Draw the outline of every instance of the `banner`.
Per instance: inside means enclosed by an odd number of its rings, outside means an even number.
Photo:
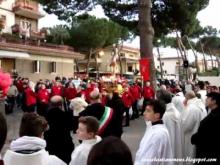
[[[146,58],[143,58],[139,60],[140,68],[140,72],[143,77],[143,80],[146,81],[150,80],[150,60]]]

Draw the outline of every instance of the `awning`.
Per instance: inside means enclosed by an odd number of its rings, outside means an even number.
[[[29,54],[24,52],[20,52],[10,51],[0,50],[0,58],[3,58],[1,57],[6,58],[23,58],[21,59],[26,58],[30,58],[30,55]]]

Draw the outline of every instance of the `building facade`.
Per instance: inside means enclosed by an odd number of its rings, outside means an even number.
[[[34,81],[40,79],[52,79],[56,76],[72,77],[74,72],[74,59],[83,59],[84,55],[74,52],[73,48],[66,46],[49,44],[45,43],[45,38],[46,32],[38,29],[38,20],[44,16],[39,10],[39,5],[37,1],[29,0],[2,0],[0,3],[0,28],[1,32],[0,43],[0,68],[7,72],[16,72],[18,76],[27,77]]]
[[[90,61],[90,70],[97,71],[100,73],[111,75],[118,74],[122,71],[123,75],[128,76],[133,76],[135,71],[137,72],[138,71],[139,73],[139,64],[140,54],[139,49],[134,48],[126,46],[123,46],[118,54],[118,51],[115,56],[114,52],[115,50],[111,47],[106,48],[97,53],[97,59],[96,61],[93,57]],[[85,72],[88,60],[86,59],[84,60],[80,60],[78,61],[79,67],[80,70]]]
[[[160,48],[159,53],[160,51],[160,55],[159,57],[158,52],[155,48],[154,51],[154,56],[155,66],[158,71],[161,72],[161,67],[162,65],[163,77],[164,78],[171,79],[175,79],[179,80],[180,79],[184,79],[186,75],[186,69],[183,68],[183,60],[181,56],[179,54],[176,49],[168,48]],[[216,57],[212,56],[212,59],[210,56],[206,55],[205,58],[206,58],[205,62],[206,60],[207,69],[210,70],[215,67],[217,68],[218,66],[218,62],[216,59]],[[200,73],[205,72],[205,66],[204,62],[203,55],[199,53],[197,53],[198,59],[198,63],[199,71]],[[195,66],[195,62],[194,55],[191,51],[188,51],[187,54],[188,54],[187,59],[189,60],[189,64],[190,66],[193,64]],[[189,67],[187,71],[188,76],[189,75],[196,72],[196,69],[191,67]],[[161,61],[161,66],[160,63],[160,59]]]

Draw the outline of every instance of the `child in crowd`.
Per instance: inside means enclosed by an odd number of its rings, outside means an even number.
[[[49,154],[45,149],[46,145],[46,141],[43,139],[44,133],[48,128],[48,126],[47,122],[44,117],[40,116],[35,113],[25,113],[22,118],[19,133],[19,138],[11,142],[10,147],[10,149],[6,152],[3,160],[5,165],[66,165],[66,163],[65,163],[57,157],[53,155],[49,155]]]
[[[155,162],[154,159],[162,159],[173,158],[172,150],[171,145],[169,133],[166,127],[163,123],[162,118],[166,108],[164,103],[160,101],[156,100],[151,100],[147,105],[144,114],[144,118],[147,123],[147,128],[143,137],[140,143],[139,149],[138,150],[136,154],[135,165],[153,165],[158,163],[158,164],[162,163],[164,165],[173,165],[173,162],[168,162],[170,161],[164,162]]]
[[[87,163],[87,159],[90,151],[93,146],[94,145],[99,142],[101,141],[101,137],[97,136],[97,133],[99,128],[99,124],[98,120],[94,117],[90,116],[85,116],[87,117],[80,117],[79,120],[78,128],[76,132],[79,140],[82,140],[82,143],[74,150],[72,154],[71,159],[70,165],[86,165]]]
[[[94,145],[89,154],[88,159],[87,165],[115,165],[119,164],[128,165],[133,165],[132,155],[130,150],[128,146],[120,139],[116,137],[112,136],[107,136],[109,137],[102,138],[104,139],[100,142]]]

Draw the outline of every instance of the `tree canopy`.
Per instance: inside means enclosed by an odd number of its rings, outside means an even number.
[[[109,20],[105,19],[98,19],[94,17],[85,15],[79,17],[74,20],[69,28],[69,32],[71,37],[69,41],[69,44],[73,46],[80,51],[88,51],[92,48],[93,50],[102,48],[116,44],[121,40],[127,40],[129,37],[129,33],[127,29]]]
[[[53,13],[57,15],[59,19],[68,20],[77,14],[83,11],[87,11],[91,10],[94,6],[98,4],[102,6],[106,15],[113,21],[118,23],[128,28],[137,34],[138,34],[138,10],[139,12],[138,4],[138,0],[126,0],[128,1],[120,0],[61,0],[57,1],[49,0],[46,1],[42,0],[38,1],[44,6],[44,10],[49,13]],[[208,5],[209,0],[180,0],[176,1],[162,0],[152,0],[152,8],[151,12],[152,16],[152,23],[155,30],[155,35],[159,36],[162,34],[166,34],[172,31],[176,30],[180,31],[183,35],[185,34],[189,35],[198,28],[199,22],[196,17],[198,12],[203,9]]]
[[[49,28],[50,34],[48,34],[47,39],[48,42],[51,42],[57,44],[61,44],[63,45],[65,41],[69,39],[70,37],[70,35],[68,31],[66,26],[64,25],[57,25],[52,28]]]

